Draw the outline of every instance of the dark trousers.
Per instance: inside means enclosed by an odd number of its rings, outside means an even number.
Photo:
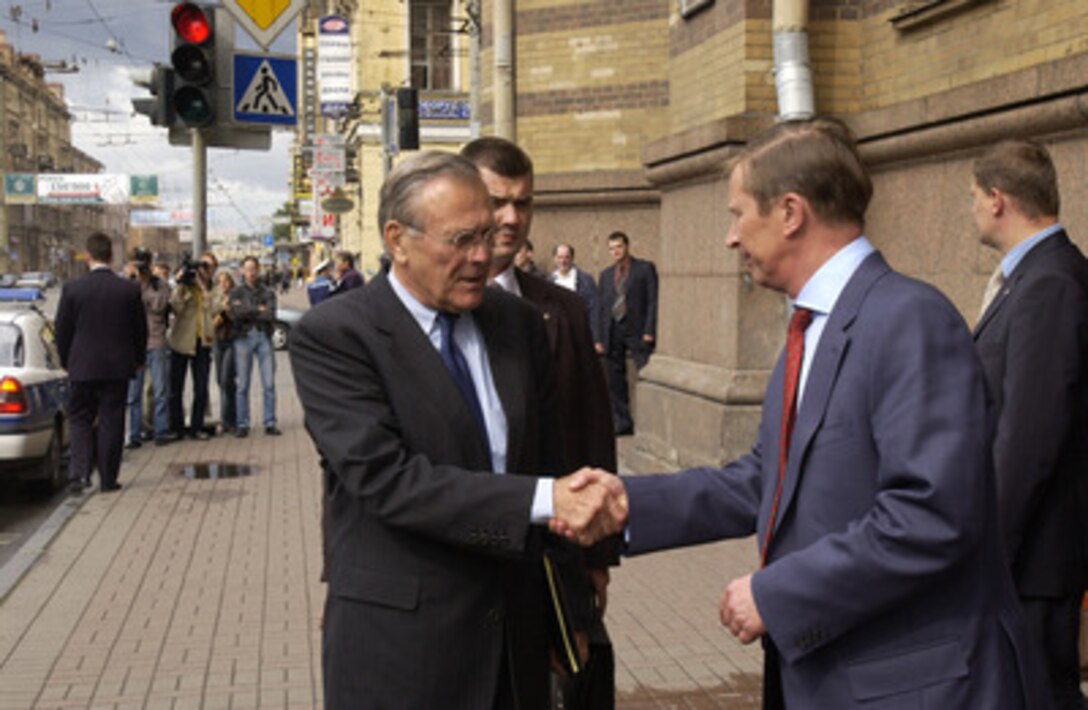
[[[1046,670],[1052,694],[1054,709],[1059,710],[1084,710],[1084,699],[1080,689],[1080,675],[1078,653],[1078,641],[1080,626],[1080,612],[1081,596],[1058,598],[1021,598],[1021,604],[1031,639]]]
[[[175,351],[171,352],[171,363],[170,426],[172,431],[180,435],[186,431],[184,418],[183,399],[186,370],[191,368],[193,393],[188,432],[194,434],[203,428],[208,399],[208,386],[211,350],[198,342],[194,356],[190,356]]]
[[[97,467],[102,487],[116,484],[123,450],[127,380],[70,382],[69,416],[70,426],[70,460],[69,476],[72,481],[89,480],[93,469]]]
[[[608,383],[611,394],[613,414],[614,428],[617,433],[624,433],[633,431],[633,420],[631,415],[626,368],[627,355],[630,354],[637,369],[641,370],[646,364],[652,351],[652,345],[643,342],[641,333],[632,332],[626,321],[611,321],[609,325],[609,343],[606,356]]]
[[[225,429],[235,429],[237,422],[236,405],[237,383],[235,355],[233,344],[233,340],[221,340],[217,339],[214,344],[213,357],[215,364],[215,374],[220,393],[220,414],[221,426]]]

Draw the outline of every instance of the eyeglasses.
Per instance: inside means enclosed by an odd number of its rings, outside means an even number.
[[[457,251],[466,252],[482,244],[488,248],[492,247],[497,228],[492,226],[476,230],[465,230],[457,233],[451,237],[443,237],[432,235],[409,225],[404,225],[408,231],[415,234],[452,247]]]

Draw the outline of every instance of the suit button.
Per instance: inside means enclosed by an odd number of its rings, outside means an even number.
[[[486,616],[488,621],[494,623],[498,623],[500,620],[500,615],[498,610],[494,608],[490,608],[487,612]]]

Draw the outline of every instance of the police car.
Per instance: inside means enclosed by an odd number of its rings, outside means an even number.
[[[40,290],[33,288],[0,289],[0,476],[34,480],[43,488],[61,488],[67,481],[62,459],[67,450],[67,405],[69,393],[67,372],[62,368],[55,342],[52,322],[38,305],[44,298]]]

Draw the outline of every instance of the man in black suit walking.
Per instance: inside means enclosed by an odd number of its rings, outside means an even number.
[[[101,492],[117,491],[121,486],[117,481],[123,447],[127,383],[146,361],[147,325],[140,289],[136,282],[122,278],[111,271],[112,245],[109,236],[95,232],[87,238],[86,249],[90,273],[65,285],[58,307],[56,319],[56,340],[62,364],[67,369],[70,382],[69,418],[70,422],[70,476],[73,492],[89,486],[92,468],[98,467]]]
[[[601,272],[598,282],[600,292],[598,333],[603,340],[595,344],[598,352],[607,358],[609,386],[612,394],[614,427],[617,435],[633,434],[633,428],[626,374],[626,359],[629,352],[637,369],[642,370],[655,347],[656,335],[658,279],[654,263],[630,256],[628,235],[617,230],[608,236],[608,247],[614,263]]]
[[[1080,604],[1084,581],[1081,517],[1076,497],[1088,470],[1088,263],[1057,221],[1060,203],[1056,172],[1046,149],[1030,141],[1007,141],[991,148],[975,162],[972,187],[973,214],[982,242],[1003,255],[988,287],[974,335],[996,415],[996,430],[993,448],[1000,518],[1006,552],[1031,634],[1049,675],[1054,703],[1061,710],[1082,710],[1077,646]]]

